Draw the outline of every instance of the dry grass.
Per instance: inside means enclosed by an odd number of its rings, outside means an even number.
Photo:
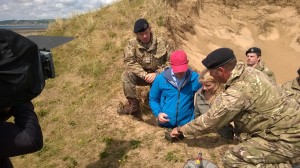
[[[267,36],[272,32],[272,28],[274,28],[274,24],[273,26],[272,21],[268,20],[264,20],[262,19],[263,21],[259,23],[258,24],[258,29],[259,27],[258,34],[265,36]]]

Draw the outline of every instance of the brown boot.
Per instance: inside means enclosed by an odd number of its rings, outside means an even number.
[[[128,103],[125,105],[121,104],[120,107],[119,107],[117,112],[121,115],[134,115],[140,112],[139,101],[135,98],[126,98],[128,99]]]

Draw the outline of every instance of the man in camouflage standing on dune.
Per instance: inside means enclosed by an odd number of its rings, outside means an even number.
[[[170,52],[168,43],[161,37],[158,37],[154,35],[148,22],[145,18],[137,19],[134,25],[134,30],[133,30],[137,37],[131,39],[127,45],[124,50],[124,62],[126,63],[127,69],[122,75],[122,79],[124,94],[128,101],[126,105],[121,104],[118,109],[118,114],[130,114],[135,115],[140,112],[139,106],[139,102],[136,95],[136,86],[150,86],[154,80],[157,74],[163,71],[165,67],[169,65],[169,56]]]
[[[236,58],[232,50],[228,48],[220,48],[210,53],[202,62],[214,79],[225,84],[225,90],[216,98],[209,111],[199,117],[193,121],[181,127],[174,128],[171,133],[171,137],[176,137],[183,133],[184,136],[195,135],[201,135],[216,131],[231,122],[235,122],[235,128],[239,131],[240,143],[227,151],[224,155],[224,166],[227,168],[274,168],[292,168],[291,162],[300,156],[300,105],[293,99],[289,97],[279,86],[275,85],[271,78],[270,78],[260,71],[251,67],[247,67],[243,62],[237,62]]]
[[[261,49],[256,47],[250,47],[246,52],[247,61],[247,65],[261,71],[269,77],[276,83],[276,81],[274,73],[268,68],[266,66],[265,61],[264,63],[261,59]]]

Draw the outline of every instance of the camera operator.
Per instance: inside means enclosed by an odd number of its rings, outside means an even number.
[[[44,79],[40,74],[39,52],[37,45],[28,39],[12,31],[0,29],[0,168],[14,168],[9,158],[15,156],[31,153],[40,150],[43,146],[43,138],[37,115],[34,111],[34,107],[31,101],[33,98],[40,94],[44,86]],[[15,121],[7,120],[12,117],[13,117]]]
[[[43,140],[41,128],[39,124],[37,116],[34,111],[34,107],[31,101],[12,106],[1,110],[0,133],[1,136],[0,141],[0,168],[7,168],[14,167],[9,159],[9,157],[25,154],[31,153],[37,151],[41,149],[43,145]],[[5,120],[11,116],[15,117],[14,118],[15,123],[8,122]]]

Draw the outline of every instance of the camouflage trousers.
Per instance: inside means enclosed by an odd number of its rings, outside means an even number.
[[[145,80],[140,77],[129,71],[127,71],[122,74],[122,78],[123,88],[124,94],[126,98],[135,98],[137,97],[136,92],[136,86],[150,86],[151,84],[146,82]]]
[[[227,151],[226,151],[225,155],[223,159],[225,168],[230,168],[293,168],[290,162],[293,158],[298,157],[300,152],[299,148],[300,144],[299,143],[287,143],[282,141],[272,142],[267,141],[259,137],[255,137],[250,139],[249,140],[239,144]]]

